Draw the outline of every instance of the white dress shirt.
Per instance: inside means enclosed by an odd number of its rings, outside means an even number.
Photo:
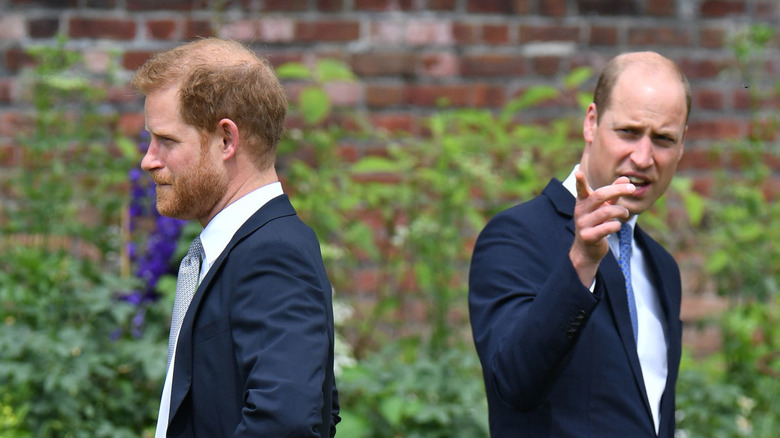
[[[645,387],[653,416],[656,433],[659,432],[660,420],[659,416],[661,399],[664,391],[668,372],[666,330],[664,323],[664,314],[660,302],[657,290],[651,280],[652,273],[641,249],[637,244],[635,239],[632,239],[631,273],[632,283],[637,309],[638,329],[637,351],[642,371]],[[573,173],[579,168],[577,164],[562,185],[576,198],[576,180]],[[620,255],[618,233],[608,235],[608,242],[612,253],[617,259]],[[634,231],[636,223],[637,216],[632,216],[628,222]]]
[[[275,182],[259,188],[245,195],[226,207],[215,216],[200,233],[203,248],[200,278],[201,282],[213,264],[223,251],[240,227],[256,212],[270,200],[283,194],[283,190],[280,182]],[[167,371],[162,394],[156,429],[155,438],[165,438],[169,419],[174,364],[176,356],[176,346]]]

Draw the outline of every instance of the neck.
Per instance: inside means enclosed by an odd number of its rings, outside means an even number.
[[[206,218],[198,219],[204,229],[211,219],[221,211],[245,195],[263,186],[279,181],[275,168],[272,166],[267,169],[260,171],[254,170],[243,175],[238,176],[231,179],[222,201],[217,204],[210,215]]]

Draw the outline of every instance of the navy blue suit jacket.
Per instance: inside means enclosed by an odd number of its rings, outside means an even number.
[[[325,272],[317,239],[313,231],[300,221],[285,194],[271,200],[246,221],[211,267],[194,296],[182,324],[175,360],[168,433],[170,437],[327,437],[335,435],[335,424],[339,421],[337,394],[333,372],[334,335],[330,284]]]
[[[580,281],[568,257],[574,236],[573,212],[576,199],[556,180],[552,180],[538,198],[502,212],[492,219],[481,233],[475,246],[470,273],[469,307],[473,334],[482,365],[489,407],[490,430],[493,437],[559,437],[636,438],[656,436],[642,376],[629,316],[624,279],[615,257],[609,253],[601,262],[596,278],[595,292],[591,293]],[[673,258],[637,226],[635,237],[649,262],[665,316],[668,365],[668,376],[660,410],[660,437],[673,438],[674,432],[675,388],[681,352],[681,324],[679,319],[681,292],[679,269]]]

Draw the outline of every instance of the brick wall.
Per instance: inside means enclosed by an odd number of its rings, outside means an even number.
[[[437,103],[444,98],[453,106],[499,107],[531,85],[556,83],[574,67],[587,65],[599,70],[609,57],[627,50],[656,50],[678,61],[692,82],[694,107],[685,155],[679,171],[695,179],[697,189],[707,191],[712,164],[706,152],[714,142],[746,137],[752,128],[748,79],[738,72],[728,41],[733,34],[753,23],[777,24],[780,20],[779,0],[215,0],[0,0],[0,136],[1,166],[13,166],[14,140],[27,107],[20,95],[17,73],[32,62],[24,50],[32,45],[53,44],[56,34],[67,35],[69,46],[84,52],[90,68],[98,74],[107,68],[109,54],[117,51],[126,79],[152,53],[193,37],[216,35],[248,42],[276,65],[289,61],[311,62],[319,58],[338,58],[348,63],[359,77],[359,81],[330,89],[337,103],[364,111],[377,127],[417,131],[419,118],[437,109]],[[142,101],[121,85],[109,94],[110,101],[122,113],[121,126],[131,136],[143,128]],[[722,303],[704,293],[687,296],[685,318],[695,319],[722,308]],[[780,78],[780,43],[775,41],[768,61],[750,73],[765,78]],[[706,350],[714,336],[706,332],[688,334],[688,340]],[[689,290],[700,291],[707,289],[694,273],[686,275]],[[761,102],[763,110],[777,110],[778,101]],[[780,194],[780,177],[768,189]],[[571,103],[546,111],[572,110]]]

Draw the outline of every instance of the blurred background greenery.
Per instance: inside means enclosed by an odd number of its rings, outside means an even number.
[[[446,103],[424,122],[424,135],[414,136],[375,130],[360,114],[334,110],[324,87],[331,82],[352,81],[352,72],[341,62],[324,60],[311,67],[291,62],[278,68],[279,77],[302,86],[291,103],[292,126],[280,147],[279,170],[299,215],[317,231],[336,296],[338,380],[343,417],[339,437],[488,437],[487,413],[480,367],[471,342],[466,303],[468,265],[475,236],[494,213],[537,194],[552,176],[565,177],[583,148],[577,132],[582,119],[566,117],[543,124],[534,124],[533,111],[549,99],[571,99],[584,106],[591,99],[582,86],[594,73],[586,68],[576,69],[561,83],[530,88],[499,111],[448,108]],[[2,183],[14,202],[2,202],[0,279],[0,437],[113,437],[152,436],[164,371],[168,321],[175,285],[175,267],[197,227],[161,217],[154,211],[153,186],[137,167],[146,145],[144,139],[129,139],[117,133],[115,112],[102,104],[108,77],[93,77],[62,41],[60,46],[32,50],[37,66],[27,71],[23,84],[35,109],[34,126],[18,140],[24,151],[23,163]],[[678,437],[774,437],[780,429],[780,308],[777,301],[780,276],[780,205],[762,189],[771,173],[766,157],[775,157],[780,114],[761,112],[757,102],[755,129],[744,139],[719,143],[709,158],[726,162],[707,196],[692,191],[690,181],[679,177],[668,195],[642,222],[674,252],[693,251],[705,258],[706,277],[730,305],[716,322],[722,337],[722,350],[705,358],[684,356],[678,387]],[[768,26],[753,26],[733,39],[735,54],[748,79],[775,33]],[[768,88],[757,78],[750,90],[757,100],[780,96],[780,83]],[[352,145],[382,145],[379,153],[356,157],[348,151]],[[368,296],[349,292],[371,290]]]

